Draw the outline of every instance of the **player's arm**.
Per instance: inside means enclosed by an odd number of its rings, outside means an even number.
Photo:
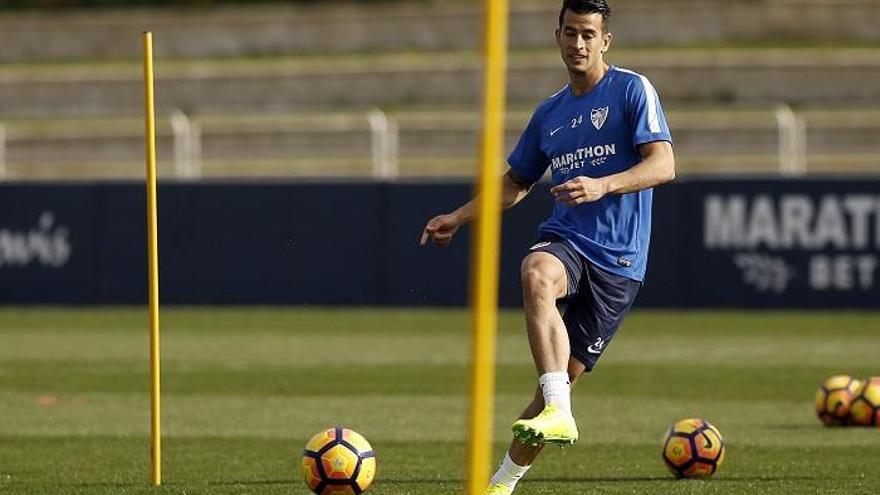
[[[435,244],[442,245],[448,244],[459,228],[473,219],[476,213],[477,197],[450,213],[436,216],[429,221],[425,227],[421,237],[420,244],[425,245],[430,238]],[[532,184],[522,179],[512,170],[508,170],[502,178],[501,204],[503,209],[509,208],[520,202],[531,190]]]
[[[674,180],[675,176],[675,161],[672,145],[667,141],[656,141],[639,145],[638,149],[643,159],[640,163],[623,172],[599,178],[578,177],[552,188],[551,192],[557,202],[563,202],[570,206],[597,201],[608,194],[621,194],[641,191]]]
[[[638,149],[643,159],[639,164],[623,172],[599,179],[605,182],[608,194],[620,194],[640,191],[649,188],[674,180],[675,176],[675,160],[672,145],[667,141],[657,141],[640,145]]]

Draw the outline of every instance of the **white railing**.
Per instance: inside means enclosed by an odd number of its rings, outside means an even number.
[[[0,124],[0,180],[5,179],[7,175],[6,156],[6,143],[7,139],[6,128],[3,124]]]
[[[364,161],[370,162],[370,174],[375,180],[392,181],[400,177],[400,128],[397,117],[388,115],[378,108],[363,113],[335,114],[314,116],[293,114],[251,119],[232,116],[205,117],[197,121],[180,110],[175,110],[168,116],[173,140],[174,175],[179,178],[197,179],[203,176],[203,161],[202,157],[203,133],[221,139],[224,133],[248,133],[279,132],[294,135],[311,132],[328,133],[344,132],[369,133],[369,150],[365,150]],[[753,112],[748,118],[756,123],[763,122],[768,132],[775,128],[779,146],[768,155],[771,161],[774,153],[778,162],[778,173],[788,176],[799,176],[807,173],[807,126],[803,115],[809,117],[809,112],[800,115],[787,105],[782,104],[769,111],[761,110],[757,118]],[[441,113],[408,114],[399,117],[410,132],[457,130],[463,132],[472,131],[475,125],[475,115],[468,113]],[[14,132],[0,121],[0,180],[11,176],[9,146],[19,140],[33,140],[35,135],[39,138],[50,139],[57,135],[67,139],[71,138],[67,129],[62,132],[41,130],[36,133],[17,128]],[[140,128],[133,126],[120,128],[90,128],[84,131],[89,138],[106,132],[116,137],[134,137]],[[751,125],[744,120],[721,121],[717,130],[721,132],[729,125],[732,130]],[[691,116],[692,121],[699,122],[699,117],[695,119]]]
[[[377,107],[364,114],[354,115],[341,121],[334,119],[329,122],[311,121],[304,127],[295,123],[289,127],[281,125],[291,133],[300,130],[331,132],[348,132],[359,129],[368,130],[370,135],[371,174],[374,179],[388,181],[395,180],[399,175],[398,153],[399,147],[399,128],[397,122]],[[202,126],[177,108],[172,113],[170,120],[173,135],[174,151],[175,175],[180,178],[200,178],[202,173]],[[272,125],[261,125],[256,132],[273,129]],[[252,130],[239,132],[255,132]]]
[[[807,139],[805,122],[797,115],[788,104],[780,104],[775,112],[778,127],[779,145],[779,171],[781,175],[798,176],[803,175],[807,172],[806,155],[806,143]]]
[[[398,154],[399,144],[399,129],[396,121],[392,120],[381,110],[377,108],[369,111],[368,118],[371,135],[372,174],[375,179],[388,181],[396,179],[399,174]]]
[[[176,178],[201,178],[201,134],[199,125],[195,123],[180,109],[174,109],[169,119],[173,134],[174,160],[174,167]]]

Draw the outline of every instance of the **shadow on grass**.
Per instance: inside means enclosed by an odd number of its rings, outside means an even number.
[[[792,430],[806,430],[825,431],[828,427],[824,427],[820,424],[814,424],[780,424],[766,425],[763,427],[769,429]],[[833,427],[833,429],[842,429],[842,427]]]
[[[278,485],[291,484],[295,480],[287,479],[281,479],[277,480],[247,480],[241,481],[233,480],[200,482],[186,481],[163,481],[161,487],[167,487],[195,486],[203,483],[209,486],[213,486],[268,485]],[[152,486],[147,482],[80,482],[78,483],[72,483],[71,486],[82,488],[142,488]]]
[[[627,476],[615,477],[599,476],[576,478],[535,478],[523,480],[522,484],[543,483],[574,483],[597,482],[621,483],[632,482],[678,482],[683,483],[694,482],[698,483],[703,482],[721,483],[730,482],[773,481],[803,481],[808,480],[851,479],[851,477],[807,476],[729,476],[721,475],[706,479],[682,479],[669,476]]]
[[[618,477],[611,477],[596,476],[592,477],[572,478],[559,478],[537,477],[524,480],[520,482],[524,484],[543,483],[551,482],[554,483],[573,483],[596,482],[635,482],[658,481],[672,481],[675,479],[668,476],[640,476]]]
[[[727,476],[723,476],[716,478],[712,478],[711,482],[741,482],[764,481],[795,481],[838,480],[845,480],[854,479],[851,477],[833,476],[823,475],[811,476]]]
[[[301,480],[283,479],[285,480],[260,480],[234,481],[211,481],[207,482],[208,485],[219,486],[254,485],[269,485],[280,484],[301,483]],[[385,484],[398,484],[421,483],[435,482],[440,483],[460,483],[465,480],[458,478],[415,478],[407,479],[385,478],[383,477],[376,481]]]
[[[78,482],[76,483],[71,483],[70,486],[81,488],[142,488],[152,486],[147,482]]]
[[[213,481],[208,481],[207,484],[211,486],[237,486],[241,485],[245,486],[256,485],[264,486],[269,485],[277,485],[290,484],[295,482],[300,484],[302,480],[296,479],[276,479],[274,480],[235,480]]]
[[[698,479],[690,480],[657,475],[659,476],[621,476],[617,477],[601,476],[574,478],[556,478],[548,477],[525,479],[520,483],[527,485],[546,483],[571,484],[594,483],[670,482],[685,483],[697,483],[704,482],[721,483],[799,481],[838,479],[842,480],[851,478],[845,477],[813,476],[726,476],[722,475],[708,479]],[[298,484],[299,480],[283,479],[269,479],[265,480],[235,480],[207,481],[207,486],[262,486]],[[464,483],[463,478],[447,478],[425,477],[423,478],[382,478],[376,481],[384,485],[400,485],[430,483]],[[147,483],[135,482],[83,482],[72,484],[73,486],[87,488],[143,488]],[[184,486],[190,483],[176,482],[163,482],[163,486]]]

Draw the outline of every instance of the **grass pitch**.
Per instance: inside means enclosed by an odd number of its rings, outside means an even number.
[[[163,487],[149,488],[149,390],[146,310],[140,309],[92,309],[0,308],[0,494],[307,494],[298,467],[302,445],[316,431],[339,423],[368,437],[378,455],[378,477],[370,494],[462,494],[469,350],[468,313],[462,310],[238,309],[164,309],[162,315]],[[517,490],[517,495],[602,494],[880,494],[880,429],[822,428],[812,409],[813,390],[830,374],[880,375],[880,313],[661,312],[637,311],[628,319],[594,374],[581,379],[573,399],[582,439],[571,449],[548,448]],[[499,334],[494,466],[507,446],[510,423],[530,399],[536,382],[519,311],[502,313]],[[660,440],[672,421],[691,416],[707,418],[720,429],[730,450],[722,470],[709,481],[675,481],[660,460]]]

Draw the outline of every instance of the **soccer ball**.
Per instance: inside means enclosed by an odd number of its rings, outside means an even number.
[[[859,381],[847,375],[835,375],[826,380],[815,393],[815,399],[816,413],[825,426],[837,426],[846,424],[849,417],[851,404],[856,396],[856,392],[860,385]]]
[[[303,452],[302,471],[305,482],[312,491],[319,495],[329,495],[333,494],[352,495],[360,494],[367,490],[372,483],[376,470],[376,456],[371,446],[364,437],[352,430],[340,427],[336,427],[319,432],[308,441]]]
[[[722,463],[725,456],[725,448],[721,434],[713,425],[702,419],[691,418],[676,422],[667,433],[663,448],[663,458],[666,464],[675,475],[682,478],[708,477],[715,473]]]
[[[849,412],[849,424],[863,426],[880,426],[880,377],[871,377],[864,381],[856,391]]]

